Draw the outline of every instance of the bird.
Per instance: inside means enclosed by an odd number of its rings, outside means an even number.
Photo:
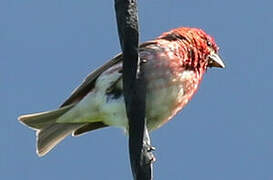
[[[190,101],[197,90],[207,69],[213,67],[224,68],[225,64],[218,54],[219,49],[213,37],[209,35],[201,29],[190,27],[178,27],[163,33],[155,39],[140,44],[138,50],[145,81],[147,83],[146,106],[146,119],[148,131],[152,131],[159,128],[175,116]],[[110,126],[121,128],[128,132],[128,119],[126,115],[126,111],[123,93],[122,76],[122,65],[123,57],[121,53],[88,75],[80,86],[79,85],[58,109],[50,111],[24,115],[17,117],[20,122],[36,131],[36,151],[39,156],[44,156],[66,137],[69,135],[78,136],[94,130]]]

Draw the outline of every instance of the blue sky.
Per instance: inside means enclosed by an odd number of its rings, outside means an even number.
[[[273,23],[272,2],[268,0],[260,1],[241,1],[193,0],[189,1],[175,0],[164,1],[158,0],[147,1],[141,0],[139,6],[141,41],[149,40],[172,28],[183,26],[200,27],[213,36],[220,47],[220,53],[225,61],[227,69],[209,69],[197,94],[182,112],[162,128],[152,133],[152,143],[157,149],[155,153],[157,160],[153,167],[156,180],[175,179],[194,180],[198,179],[221,180],[268,180],[273,178],[273,128],[272,109],[273,75],[272,71]],[[1,101],[0,152],[0,177],[13,180],[22,179],[37,179],[41,180],[54,179],[131,179],[128,151],[127,138],[120,129],[110,128],[93,132],[87,135],[76,138],[69,137],[42,159],[35,154],[35,133],[18,122],[17,117],[22,114],[53,109],[59,106],[75,87],[79,85],[85,76],[120,51],[114,14],[113,1],[35,0],[0,0],[0,97]]]

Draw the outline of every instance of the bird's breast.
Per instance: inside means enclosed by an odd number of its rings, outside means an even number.
[[[146,108],[147,125],[149,130],[152,130],[160,127],[169,120],[187,104],[196,90],[200,79],[196,73],[192,70],[185,70],[178,60],[170,58],[164,52],[160,53],[152,51],[144,51],[140,53],[141,60],[145,63],[142,64],[143,66],[144,77],[147,83]],[[98,78],[96,87],[97,89],[97,95],[95,96],[101,97],[103,103],[100,104],[100,111],[107,115],[105,121],[106,124],[125,128],[128,128],[128,122],[125,109],[124,98],[121,92],[123,87],[120,73],[123,65],[120,63],[112,67],[105,72]],[[112,69],[116,69],[113,72]]]
[[[146,100],[147,108],[146,106],[148,129],[152,130],[157,128],[161,126],[169,120],[187,104],[198,87],[199,79],[198,75],[192,70],[188,70],[184,69],[181,65],[180,61],[175,58],[170,58],[168,54],[163,52],[148,56],[144,69],[145,76],[147,83],[147,102]]]
[[[166,75],[164,79],[162,77],[148,81],[147,90],[147,102],[146,100],[147,108],[147,115],[148,129],[152,130],[160,127],[178,113],[189,101],[196,90],[197,86],[192,78],[194,75],[194,73],[190,71],[183,71],[178,77],[169,75]]]

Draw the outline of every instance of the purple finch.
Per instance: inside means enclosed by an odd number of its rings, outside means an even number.
[[[141,44],[139,48],[139,54],[145,77],[147,83],[146,110],[147,126],[149,131],[157,129],[169,120],[187,104],[197,90],[202,78],[208,67],[219,67],[224,68],[224,64],[218,55],[218,48],[213,38],[200,29],[194,28],[180,27],[164,33],[156,39]],[[86,132],[108,126],[113,126],[128,129],[128,119],[127,119],[122,86],[122,54],[120,54],[90,74],[84,81],[60,107],[56,110],[20,116],[18,120],[37,131],[37,152],[40,157],[47,153],[68,135],[72,134],[75,136],[80,135]]]

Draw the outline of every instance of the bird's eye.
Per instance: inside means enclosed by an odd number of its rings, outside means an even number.
[[[212,47],[212,43],[209,41],[207,41],[207,46]]]

